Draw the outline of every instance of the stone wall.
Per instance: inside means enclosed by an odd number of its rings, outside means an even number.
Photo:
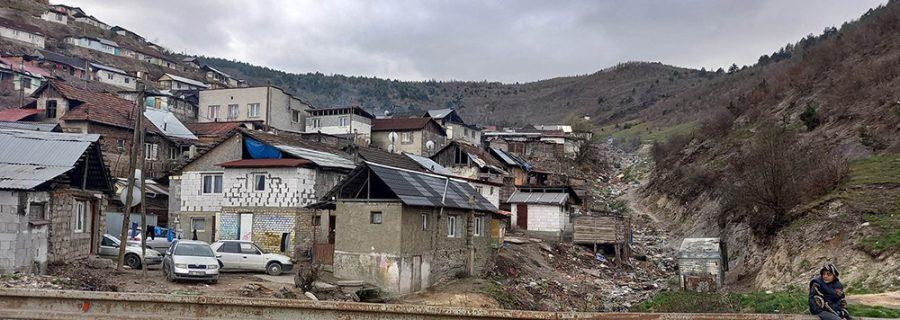
[[[245,214],[252,214],[251,235],[251,240],[263,249],[272,252],[285,252],[290,254],[293,250],[294,242],[297,237],[295,233],[299,229],[295,227],[302,221],[300,218],[305,210],[301,208],[271,207],[222,207],[222,213],[216,215],[217,236],[215,240],[237,240],[245,230],[241,230],[240,215]],[[281,251],[281,239],[287,232],[288,247]]]
[[[48,259],[48,243],[49,225],[44,221],[33,221],[27,213],[31,208],[32,203],[41,203],[45,205],[44,214],[48,212],[46,204],[49,199],[49,194],[45,192],[0,191],[0,274],[13,272],[42,273],[46,270]]]
[[[105,228],[105,217],[98,213],[105,211],[107,206],[107,200],[104,196],[101,200],[97,198],[98,193],[69,188],[53,190],[50,205],[50,210],[49,263],[65,262],[85,257],[91,253],[92,248],[96,248],[95,242],[99,243],[97,235]],[[86,201],[91,205],[86,217],[84,233],[74,231],[75,221],[75,203],[79,200]]]
[[[87,129],[88,133],[97,134],[101,134],[100,143],[105,162],[111,173],[114,177],[124,178],[128,176],[128,156],[132,144],[133,134],[132,130],[128,129],[91,123]],[[169,172],[179,164],[181,160],[168,160],[169,147],[178,147],[168,140],[156,135],[148,134],[146,137],[146,143],[156,143],[158,151],[156,160],[146,160],[144,172],[147,172],[147,177],[151,179],[158,179],[167,176]],[[124,141],[124,149],[119,148],[119,140]],[[73,126],[77,124],[66,123],[63,127]]]

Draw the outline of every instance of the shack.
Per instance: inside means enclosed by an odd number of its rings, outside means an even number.
[[[706,292],[715,291],[723,285],[724,279],[724,273],[728,270],[727,255],[727,249],[724,242],[717,238],[685,238],[681,245],[678,254],[679,269],[681,273],[681,287],[686,290],[701,292]]]
[[[626,261],[631,255],[631,249],[630,247],[632,236],[631,220],[618,215],[607,214],[609,215],[581,215],[573,217],[573,243],[577,244],[593,246],[594,252],[598,252],[598,247],[603,248],[611,247],[615,253],[617,262]]]

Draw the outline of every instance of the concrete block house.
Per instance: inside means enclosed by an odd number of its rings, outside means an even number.
[[[305,122],[305,132],[315,132],[353,139],[357,141],[358,144],[365,145],[369,144],[374,116],[360,107],[336,107],[332,108],[307,109],[308,116]]]
[[[180,229],[186,238],[191,237],[196,229],[198,239],[206,241],[227,240],[250,240],[266,250],[291,253],[295,245],[311,246],[311,214],[304,207],[314,203],[343,178],[356,165],[339,151],[323,144],[303,139],[300,135],[287,133],[274,134],[238,128],[234,134],[216,145],[180,170],[180,175],[170,181],[170,190],[180,190],[178,195]]]
[[[97,252],[100,235],[105,223],[100,212],[106,209],[108,196],[111,192],[111,181],[103,162],[99,141],[101,136],[94,134],[76,134],[8,129],[0,129],[0,145],[16,152],[0,152],[0,273],[18,272],[35,273],[44,273],[48,264],[76,260]]]
[[[387,119],[377,119],[373,120],[372,132],[372,145],[387,151],[395,153],[408,153],[427,157],[444,147],[447,136],[443,127],[431,118],[389,118]]]
[[[572,188],[568,187],[519,187],[506,202],[511,205],[511,222],[513,227],[535,234],[540,234],[555,237],[561,237],[571,233],[573,229],[571,215],[578,213],[581,200]]]
[[[497,209],[464,180],[367,162],[364,162],[332,191],[335,220],[334,275],[341,279],[361,280],[379,286],[382,290],[394,294],[403,294],[423,290],[438,282],[463,274],[472,275],[481,274],[492,254],[490,227]]]
[[[311,108],[309,104],[279,88],[271,86],[216,89],[200,91],[199,99],[198,122],[204,123],[209,122],[237,121],[244,122],[255,122],[275,129],[296,132],[303,132],[305,128],[305,122],[307,115],[307,110]]]

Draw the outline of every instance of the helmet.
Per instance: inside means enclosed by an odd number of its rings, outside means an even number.
[[[820,270],[820,275],[827,271],[830,272],[837,278],[839,277],[839,272],[837,268],[834,264],[830,263],[828,263],[821,269]]]

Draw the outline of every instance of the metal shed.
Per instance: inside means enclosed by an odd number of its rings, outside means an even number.
[[[725,272],[728,268],[727,257],[727,249],[724,242],[717,238],[686,238],[683,241],[678,252],[678,260],[680,273],[681,285],[683,289],[700,292],[704,292],[715,291],[723,285]]]

